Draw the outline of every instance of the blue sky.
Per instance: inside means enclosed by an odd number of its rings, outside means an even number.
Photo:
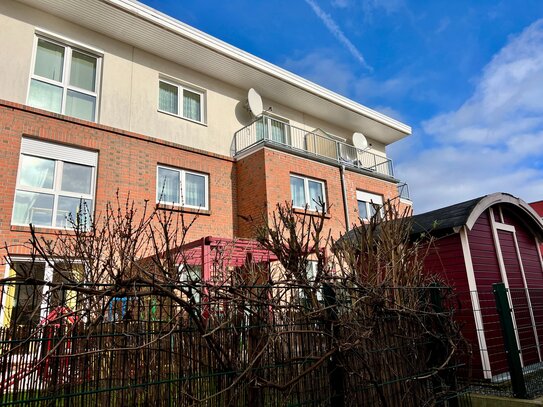
[[[220,1],[143,0],[146,4],[227,42],[372,108],[405,122],[413,128],[413,135],[389,148],[388,153],[395,162],[397,176],[409,183],[415,211],[419,213],[493,192],[509,192],[529,202],[543,199],[543,0],[408,1],[404,0],[332,0],[258,1],[240,0]]]

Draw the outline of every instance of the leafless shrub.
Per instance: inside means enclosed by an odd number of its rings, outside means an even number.
[[[4,288],[16,282],[48,288],[35,300],[36,291],[24,298],[43,305],[31,308],[38,313],[44,307],[49,317],[30,329],[21,343],[26,344],[54,329],[58,338],[55,345],[25,365],[42,366],[63,349],[62,358],[74,360],[68,373],[97,383],[128,380],[147,380],[167,366],[168,374],[177,373],[176,401],[183,404],[264,405],[264,389],[280,404],[292,397],[311,397],[313,392],[333,403],[389,403],[392,395],[410,388],[413,394],[411,406],[436,397],[422,381],[441,376],[455,358],[462,340],[448,313],[437,312],[426,289],[433,280],[423,273],[424,250],[409,238],[409,222],[386,203],[383,217],[376,216],[336,242],[325,228],[326,213],[294,210],[291,204],[278,205],[269,222],[259,227],[257,237],[260,246],[240,240],[215,241],[213,246],[191,246],[186,239],[192,224],[181,212],[145,205],[138,211],[132,201],[118,198],[96,219],[71,220],[73,228],[58,232],[52,240],[39,235],[32,227],[28,245],[30,268],[20,267],[16,256],[7,257],[16,275],[3,280]],[[131,352],[122,368],[128,371],[117,378],[113,365],[105,363]],[[46,263],[57,278],[37,277],[32,265]],[[208,374],[214,384],[203,385],[180,378]],[[401,376],[410,377],[408,385],[391,385],[388,390],[382,384]],[[393,349],[399,343],[408,344],[386,354],[394,364],[387,364],[379,350]],[[77,337],[87,338],[84,345],[71,345],[70,339],[77,330]],[[139,398],[138,387],[128,386],[130,401]],[[352,393],[353,389],[370,384],[366,395]],[[170,355],[161,365],[159,355],[163,346]],[[2,352],[4,356],[18,352],[16,345]],[[111,331],[111,341],[96,340]],[[75,293],[76,301],[68,301],[65,293]],[[441,344],[439,354],[432,350],[436,340]],[[172,397],[169,389],[155,397]],[[53,301],[54,292],[62,294],[60,300]],[[155,366],[153,371],[140,368],[136,366]],[[66,305],[52,313],[55,304]],[[13,333],[19,321],[12,320]],[[34,373],[27,369],[24,378]]]

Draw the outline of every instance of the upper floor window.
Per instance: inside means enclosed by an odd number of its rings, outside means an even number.
[[[22,140],[12,222],[16,225],[26,225],[31,224],[44,227],[71,227],[73,223],[88,222],[93,209],[96,170],[98,153],[32,139],[24,138]]]
[[[313,211],[323,211],[322,205],[326,206],[324,182],[296,175],[290,175],[290,183],[293,207],[305,209],[306,208]]]
[[[364,220],[368,220],[375,215],[379,211],[382,215],[383,200],[383,196],[363,191],[357,191],[357,198],[359,218]]]
[[[208,210],[209,206],[209,198],[208,194],[209,186],[208,175],[190,171],[160,166],[157,167],[157,202],[184,206],[191,208]]]
[[[172,82],[161,80],[159,82],[159,111],[165,112],[191,120],[202,123],[204,122],[204,112],[203,108],[204,104],[204,93]]]
[[[86,51],[38,36],[34,60],[34,65],[31,77],[28,98],[28,105],[90,121],[96,121],[97,98],[98,99],[97,87],[100,58]]]
[[[271,117],[267,115],[262,115],[256,122],[256,137],[257,141],[264,139],[269,140],[283,144],[290,145],[290,138],[289,127],[288,123],[277,118]]]

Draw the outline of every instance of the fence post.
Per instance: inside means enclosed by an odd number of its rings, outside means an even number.
[[[342,365],[340,358],[341,357],[339,349],[329,358],[328,369],[330,392],[330,405],[336,407],[345,407],[345,369]],[[337,323],[338,319],[337,308],[337,301],[336,294],[332,287],[327,284],[323,284],[323,295],[327,312],[326,319],[325,328],[332,337],[332,346],[336,346],[339,333],[339,327]]]
[[[515,398],[525,399],[528,397],[521,364],[520,357],[519,347],[516,340],[511,314],[512,310],[508,301],[507,290],[504,283],[496,283],[492,285],[495,297],[497,310],[499,317],[502,330],[505,347],[510,374],[513,394]]]
[[[432,306],[432,310],[437,323],[437,329],[442,328],[442,321],[444,310],[442,288],[440,284],[436,283],[432,283],[429,288],[430,292],[430,302]],[[457,385],[456,372],[449,367],[443,372],[433,377],[432,382],[434,391],[438,394],[443,392],[443,382],[448,387],[449,391],[457,391]],[[449,350],[447,344],[447,338],[442,331],[437,331],[434,342],[430,362],[432,367],[437,366],[442,363],[442,355],[448,354]],[[447,405],[451,407],[457,407],[459,403],[457,396],[453,396],[447,400]],[[436,406],[445,406],[445,400],[436,400]]]

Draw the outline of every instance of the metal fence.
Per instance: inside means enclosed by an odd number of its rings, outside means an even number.
[[[372,153],[323,135],[319,134],[315,131],[310,131],[298,128],[268,116],[264,115],[258,117],[255,121],[235,133],[233,143],[233,154],[236,156],[258,144],[263,144],[287,148],[294,152],[299,152],[310,156],[333,161],[349,167],[362,169],[391,177],[394,175],[392,160],[380,155]]]
[[[80,406],[170,405],[241,406],[310,405],[314,406],[457,405],[459,391],[455,373],[460,366],[457,358],[443,360],[448,353],[449,334],[444,327],[451,315],[441,304],[442,288],[385,289],[376,296],[360,290],[339,293],[327,287],[320,298],[324,303],[319,312],[313,311],[298,288],[287,287],[289,302],[278,305],[231,302],[225,296],[216,301],[204,298],[188,312],[168,295],[158,294],[142,296],[150,287],[142,287],[122,297],[104,298],[88,303],[74,300],[73,292],[61,286],[56,290],[62,300],[54,309],[44,309],[37,302],[24,312],[41,311],[41,322],[36,324],[34,318],[12,319],[0,331],[0,403],[5,406],[33,405]],[[411,313],[402,308],[387,305],[390,298],[413,297],[420,298],[420,313]],[[14,283],[2,287],[2,316],[24,298],[5,297],[24,290],[13,290]],[[248,287],[250,294],[257,290],[260,299],[275,295],[280,287]],[[30,291],[39,293],[43,287],[34,285]],[[171,287],[170,294],[181,288]]]
[[[461,304],[457,313],[457,319],[463,326],[463,333],[470,342],[472,347],[470,392],[488,395],[526,399],[532,399],[543,395],[543,366],[541,340],[543,332],[543,289],[506,288],[503,283],[497,283],[490,289],[467,293],[459,293],[457,298]],[[462,372],[462,376],[467,376],[469,372]]]

